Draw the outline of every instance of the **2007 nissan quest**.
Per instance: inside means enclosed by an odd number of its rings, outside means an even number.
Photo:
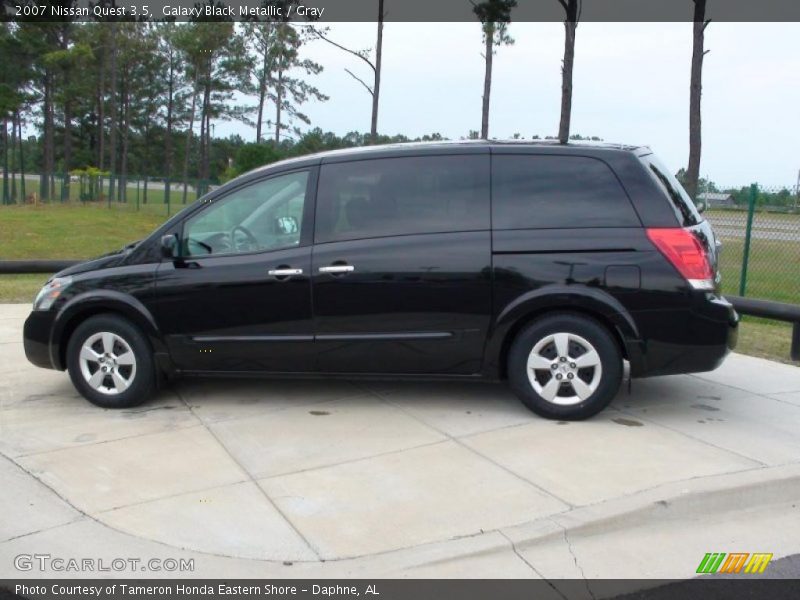
[[[717,245],[713,232],[675,178],[646,147],[600,145],[464,142],[388,146],[330,152],[276,163],[233,180],[171,218],[146,239],[114,253],[61,271],[39,293],[24,329],[26,357],[37,366],[68,371],[75,386],[89,401],[104,407],[128,407],[143,402],[163,379],[176,375],[242,375],[438,377],[507,380],[525,405],[542,417],[580,420],[601,411],[618,391],[627,359],[632,377],[706,371],[716,368],[736,342],[738,315],[718,291]]]

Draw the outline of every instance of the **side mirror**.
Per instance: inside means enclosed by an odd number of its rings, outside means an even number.
[[[164,258],[173,258],[177,257],[178,252],[178,238],[176,234],[163,235],[161,239],[161,253]]]
[[[706,209],[706,203],[701,200],[696,203],[696,207],[698,211],[698,212],[702,214]]]

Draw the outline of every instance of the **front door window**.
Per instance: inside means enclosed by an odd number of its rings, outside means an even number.
[[[182,256],[195,257],[276,250],[294,247],[300,244],[307,186],[309,174],[307,170],[275,177],[246,186],[216,201],[209,207],[187,220],[183,231]]]

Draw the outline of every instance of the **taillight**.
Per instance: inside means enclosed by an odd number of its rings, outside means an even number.
[[[646,230],[649,238],[659,250],[688,282],[694,289],[709,290],[714,290],[714,277],[709,258],[703,246],[691,231],[681,228],[651,228]]]

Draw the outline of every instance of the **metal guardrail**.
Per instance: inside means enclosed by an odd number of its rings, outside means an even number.
[[[793,323],[790,357],[795,361],[800,361],[800,305],[791,304],[759,299],[736,296],[725,296],[739,313],[752,316]]]
[[[34,274],[38,273],[51,274],[59,271],[84,261],[78,260],[0,260],[0,274]]]
[[[800,361],[800,305],[791,304],[759,299],[736,296],[725,296],[740,314],[788,322],[793,324],[790,356],[793,361]],[[0,274],[53,273],[82,262],[78,260],[23,260],[9,261],[0,261]]]

